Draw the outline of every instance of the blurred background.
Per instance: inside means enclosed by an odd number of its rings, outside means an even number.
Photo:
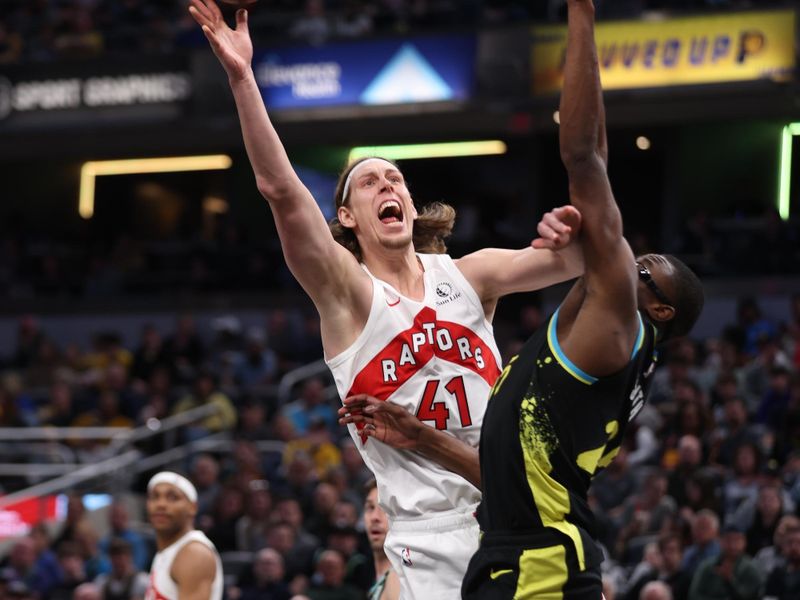
[[[327,547],[341,551],[344,566],[328,586],[360,598],[371,583],[371,560],[360,519],[366,470],[346,432],[335,424],[338,399],[322,357],[317,314],[285,266],[269,209],[255,187],[226,78],[182,0],[0,0],[0,512],[0,597],[69,598],[78,584],[113,572],[112,555],[130,554],[135,570],[148,570],[154,543],[143,512],[143,484],[164,467],[187,472],[201,492],[200,526],[222,552],[229,598],[252,592],[254,554],[264,548],[277,549],[286,588],[314,596],[316,558]],[[781,564],[800,566],[781,533],[800,526],[800,151],[800,87],[797,76],[797,2],[714,0],[597,0],[597,38],[607,104],[611,179],[634,252],[673,252],[704,278],[708,304],[691,338],[664,351],[649,407],[631,429],[625,450],[593,486],[607,559],[608,598],[637,598],[646,580],[669,581],[675,598],[686,598],[700,558],[719,551],[727,523],[742,529],[762,586]],[[542,212],[569,200],[558,151],[558,95],[565,42],[564,0],[260,0],[249,14],[258,83],[290,158],[327,217],[333,216],[333,187],[351,152],[397,157],[417,203],[447,201],[459,211],[449,250],[456,257],[486,246],[525,247]],[[564,287],[503,299],[494,324],[503,357],[510,357],[564,295]]]

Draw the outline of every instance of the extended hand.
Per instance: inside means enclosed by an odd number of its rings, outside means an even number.
[[[567,205],[554,209],[543,216],[537,227],[537,231],[540,237],[531,242],[532,248],[558,250],[564,248],[577,238],[580,231],[582,217],[580,213],[574,206]]]
[[[253,48],[248,29],[248,12],[244,9],[238,10],[236,14],[236,29],[231,29],[225,21],[219,8],[214,0],[190,0],[189,12],[201,27],[209,42],[214,53],[218,57],[230,79],[235,80],[240,80],[244,78],[249,70],[253,55]]]
[[[347,398],[343,401],[344,406],[338,410],[340,425],[346,425],[352,423],[358,425],[363,423],[362,433],[397,449],[416,450],[420,432],[425,425],[414,416],[401,407],[389,402],[379,400],[365,394],[359,394]]]

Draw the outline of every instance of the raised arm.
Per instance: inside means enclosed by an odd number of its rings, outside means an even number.
[[[189,10],[194,19],[200,24],[215,54],[226,71],[237,108],[245,145],[255,176],[258,189],[267,200],[274,215],[285,258],[290,269],[323,314],[330,304],[349,294],[348,285],[352,278],[362,275],[353,256],[335,241],[316,202],[295,172],[266,110],[251,66],[253,48],[248,29],[246,10],[240,9],[236,14],[236,26],[233,30],[227,25],[219,8],[214,0],[191,0]]]
[[[355,424],[360,428],[363,435],[374,438],[396,449],[419,452],[448,470],[464,478],[477,488],[481,490],[481,479],[478,449],[468,445],[454,436],[425,424],[403,408],[392,403],[379,400],[364,394],[358,394],[345,399],[338,412],[340,425]]]
[[[595,376],[607,375],[623,367],[629,359],[637,332],[636,272],[633,254],[624,238],[621,214],[613,196],[606,170],[607,158],[604,109],[597,54],[594,39],[594,8],[592,0],[568,0],[568,36],[563,88],[560,107],[560,143],[561,157],[568,173],[571,204],[579,210],[583,218],[580,240],[584,257],[585,275],[579,287],[566,300],[559,318],[558,336],[563,352],[581,369]]]
[[[475,290],[482,302],[487,319],[491,320],[499,298],[512,293],[538,290],[577,277],[583,273],[583,254],[577,240],[581,225],[581,216],[577,209],[569,205],[557,208],[545,214],[537,227],[540,237],[534,240],[529,248],[518,250],[491,248],[482,249],[458,259],[456,264]]]

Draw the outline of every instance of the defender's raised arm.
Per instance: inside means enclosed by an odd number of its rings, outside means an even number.
[[[585,262],[584,289],[576,289],[564,303],[559,329],[563,350],[580,368],[594,375],[606,375],[623,367],[628,360],[638,331],[635,260],[629,246],[623,237],[622,219],[609,183],[606,166],[605,119],[598,61],[594,38],[594,7],[591,0],[568,0],[568,40],[561,105],[560,151],[569,179],[570,201],[583,215],[581,239]]]

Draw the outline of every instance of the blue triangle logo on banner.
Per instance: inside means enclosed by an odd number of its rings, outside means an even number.
[[[363,104],[371,105],[439,101],[452,99],[454,95],[453,91],[420,52],[411,43],[405,43],[394,55],[363,92],[360,99]]]

